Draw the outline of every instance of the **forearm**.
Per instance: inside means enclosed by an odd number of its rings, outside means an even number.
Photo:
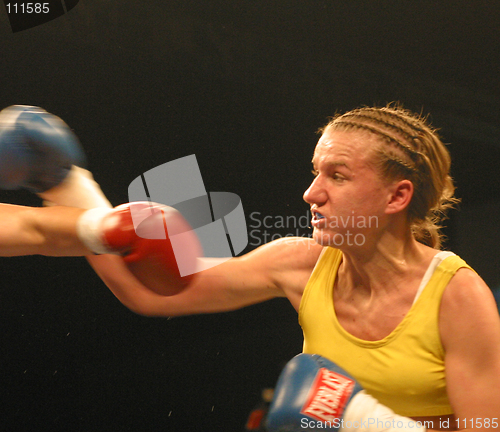
[[[163,296],[155,293],[140,283],[128,269],[120,257],[111,255],[101,255],[99,256],[87,256],[87,259],[94,270],[122,304],[134,312],[146,316],[168,317],[212,313],[225,312],[238,309],[277,297],[274,291],[264,290],[243,290],[225,276],[231,272],[219,271],[218,266],[197,274],[191,284],[178,294],[170,296]]]
[[[154,310],[151,305],[153,305],[155,299],[159,299],[162,297],[148,289],[138,281],[128,269],[121,257],[110,255],[88,255],[87,259],[92,268],[109,289],[122,304],[132,311],[141,315],[146,315],[150,316],[154,315]]]
[[[0,256],[40,255],[55,256],[81,256],[91,253],[81,242],[76,234],[76,222],[84,210],[74,208],[58,207],[44,208],[7,205],[0,205],[0,219],[2,223],[0,234]]]

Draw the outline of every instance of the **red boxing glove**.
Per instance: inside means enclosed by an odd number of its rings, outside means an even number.
[[[112,253],[121,255],[129,269],[141,283],[156,293],[166,296],[177,294],[189,284],[196,272],[197,260],[203,254],[199,241],[191,227],[178,211],[171,207],[149,202],[137,202],[122,205],[112,209],[99,208],[90,210],[83,214],[78,223],[78,234],[87,247],[97,253]]]

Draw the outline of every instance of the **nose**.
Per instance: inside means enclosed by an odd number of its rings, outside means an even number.
[[[322,183],[321,175],[318,175],[312,182],[308,189],[304,192],[303,197],[304,201],[311,205],[315,204],[319,206],[326,202],[326,193]]]

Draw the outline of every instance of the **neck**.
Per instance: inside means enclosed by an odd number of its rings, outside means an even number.
[[[404,236],[392,236],[389,232],[385,232],[382,237],[370,244],[366,244],[361,247],[343,250],[344,257],[339,272],[339,277],[345,281],[344,286],[348,289],[355,288],[370,294],[375,291],[401,290],[401,281],[411,276],[419,277],[421,273],[425,271],[436,251],[416,241],[409,230]]]

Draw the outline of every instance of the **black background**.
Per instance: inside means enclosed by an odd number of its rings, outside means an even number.
[[[498,216],[500,211],[499,142],[500,3],[496,1],[371,1],[299,0],[279,1],[243,0],[181,1],[81,0],[73,10],[49,23],[13,34],[4,9],[0,14],[0,107],[16,104],[38,105],[62,117],[78,134],[87,153],[90,168],[114,206],[127,201],[127,185],[144,171],[183,156],[196,153],[207,191],[229,191],[240,195],[249,225],[255,218],[305,215],[308,208],[301,198],[310,181],[310,161],[317,136],[315,132],[334,113],[359,106],[401,101],[407,108],[428,113],[450,147],[462,210],[453,212],[447,224],[448,248],[462,255],[493,288],[500,286]],[[166,320],[141,317],[122,307],[81,258],[22,257],[1,259],[0,315],[2,336],[0,340],[1,412],[0,428],[7,431],[242,431],[249,411],[259,401],[261,388],[273,385],[283,364],[301,350],[301,334],[295,311],[284,301],[278,300],[231,313]],[[1,192],[3,202],[40,206],[38,199],[23,191]],[[296,230],[291,226],[256,232],[249,249],[266,236],[280,236]],[[300,228],[300,235],[308,235],[308,229]]]

